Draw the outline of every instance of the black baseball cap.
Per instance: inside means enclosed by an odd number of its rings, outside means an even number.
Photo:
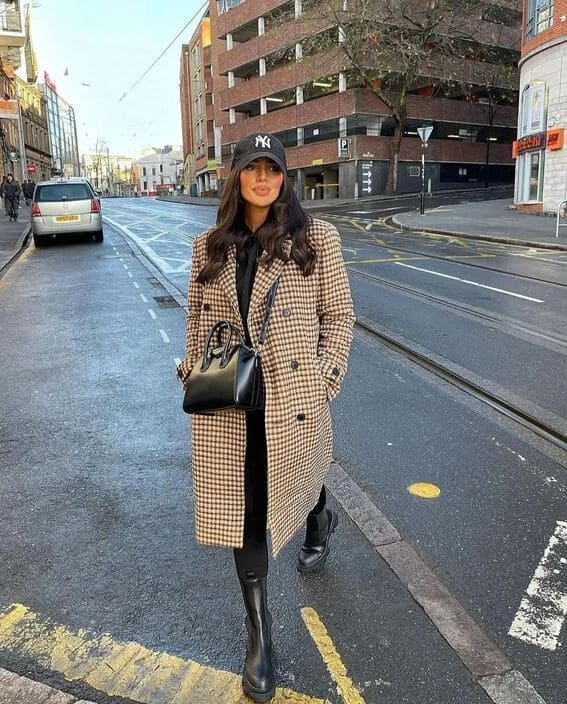
[[[259,158],[268,158],[275,162],[283,172],[287,172],[287,167],[285,150],[280,140],[272,134],[259,132],[250,135],[242,139],[236,146],[233,155],[231,168],[243,169],[251,162]]]

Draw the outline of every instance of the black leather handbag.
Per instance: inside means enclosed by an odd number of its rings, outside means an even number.
[[[269,291],[265,313],[258,343],[255,348],[248,346],[241,331],[226,320],[218,321],[208,333],[202,358],[196,362],[189,376],[183,402],[183,410],[189,414],[209,414],[222,410],[233,408],[244,410],[262,410],[264,406],[264,386],[260,354],[266,339],[273,304],[279,283],[278,278]],[[224,338],[224,345],[220,342]]]

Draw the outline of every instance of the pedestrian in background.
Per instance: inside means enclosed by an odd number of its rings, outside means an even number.
[[[7,181],[7,180],[6,176],[4,176],[0,185],[0,197],[2,201],[4,207],[4,211],[5,215],[8,215],[7,201],[6,201],[4,193],[4,188]]]
[[[329,553],[329,541],[339,519],[336,513],[327,507],[324,480],[332,461],[332,432],[329,401],[338,394],[346,369],[354,321],[352,300],[338,232],[333,225],[306,216],[288,180],[285,151],[280,141],[271,134],[254,134],[237,143],[215,226],[202,234],[194,242],[188,302],[186,357],[177,368],[181,383],[191,385],[190,371],[203,353],[207,335],[216,322],[224,319],[242,331],[248,345],[257,346],[270,288],[279,279],[266,341],[261,354],[265,400],[264,411],[223,410],[212,415],[192,415],[192,472],[195,506],[196,540],[202,543],[232,548],[247,615],[248,642],[243,675],[243,689],[255,702],[266,702],[274,696],[275,682],[272,662],[271,617],[267,604],[268,551],[266,530],[270,531],[272,557],[276,558],[284,546],[305,526],[305,540],[298,556],[297,568],[303,573],[322,567]]]
[[[14,178],[10,172],[7,176],[6,182],[3,189],[7,212],[10,218],[10,222],[17,221],[19,208],[19,198],[21,190],[18,182]]]
[[[30,179],[26,179],[22,184],[22,192],[25,199],[26,206],[30,206],[34,191],[35,187],[35,182]]]

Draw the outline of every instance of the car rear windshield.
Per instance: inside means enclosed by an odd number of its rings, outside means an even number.
[[[72,184],[50,184],[37,187],[35,193],[35,200],[39,202],[51,202],[70,201],[90,199],[93,197],[87,185],[82,183],[76,183]]]

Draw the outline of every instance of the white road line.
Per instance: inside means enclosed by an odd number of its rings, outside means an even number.
[[[123,259],[120,257],[119,256],[119,261],[123,262]]]
[[[511,252],[510,255],[515,256],[527,258],[533,261],[539,262],[540,261],[561,265],[567,266],[567,261],[557,260],[550,259],[538,256],[537,253],[533,255]]]
[[[159,329],[160,334],[164,342],[164,343],[169,344],[170,342],[170,340],[166,333],[163,329]]]
[[[133,280],[133,284],[135,288],[139,289],[140,287],[138,283],[134,281]]]
[[[567,522],[558,520],[554,534],[549,541],[547,547],[522,600],[513,622],[509,630],[509,635],[545,649],[554,651],[560,643],[559,639],[561,630],[567,614]]]
[[[124,269],[127,270],[130,268],[125,264],[123,264]]]
[[[128,271],[127,274],[130,278],[134,278],[133,277],[132,273]]]
[[[145,294],[139,294],[143,302],[147,303],[148,302],[145,296],[143,295]]]
[[[181,359],[179,358],[174,358],[175,365],[178,366],[181,364]]]
[[[467,284],[491,290],[496,292],[530,301],[538,303],[542,303],[545,301],[542,300],[500,289],[472,281],[430,270],[398,262],[392,262],[399,266],[413,269],[441,277],[461,282]]]
[[[148,312],[151,318],[155,320],[157,319],[157,315],[155,313],[152,309],[148,309]]]

